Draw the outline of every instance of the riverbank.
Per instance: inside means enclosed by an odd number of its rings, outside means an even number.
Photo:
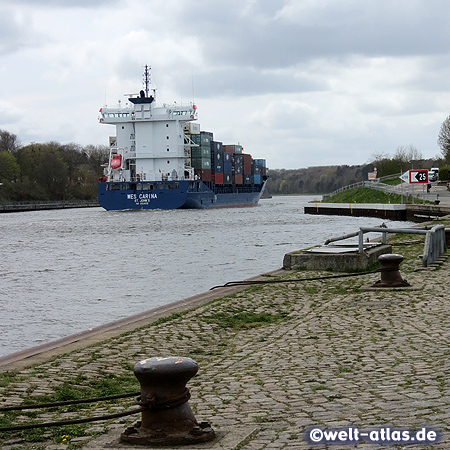
[[[78,208],[95,207],[99,207],[99,204],[97,200],[68,200],[66,201],[52,201],[30,202],[10,202],[0,203],[0,213],[23,212],[29,211],[50,210],[57,209]]]
[[[405,259],[400,269],[403,276],[413,287],[401,290],[371,290],[366,288],[379,279],[379,274],[301,282],[293,280],[330,275],[326,272],[286,272],[265,277],[269,280],[285,279],[289,282],[245,287],[226,295],[215,293],[207,302],[186,311],[176,312],[118,336],[62,354],[54,354],[52,358],[0,376],[0,406],[78,396],[85,397],[140,390],[131,368],[135,362],[151,356],[181,355],[193,358],[199,365],[199,373],[189,384],[192,394],[190,402],[198,420],[207,420],[216,429],[240,436],[240,450],[273,449],[300,450],[312,448],[305,438],[306,427],[317,425],[323,428],[358,426],[363,429],[389,424],[396,428],[420,429],[425,426],[433,427],[442,434],[442,441],[431,448],[441,450],[449,447],[450,394],[448,344],[450,325],[448,294],[450,275],[448,260],[425,271],[418,256],[423,252],[424,238],[402,235],[388,240]],[[2,435],[0,443],[4,449],[23,448],[45,449],[106,448],[105,439],[113,439],[138,417],[88,424]],[[133,401],[122,400],[88,406],[4,414],[1,425],[58,420],[74,417],[96,416],[129,409]]]

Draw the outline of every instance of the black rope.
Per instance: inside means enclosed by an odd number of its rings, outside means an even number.
[[[50,403],[27,405],[23,405],[4,407],[0,407],[0,412],[9,411],[35,409],[55,407],[59,406],[72,405],[84,403],[91,403],[110,400],[132,397],[135,397],[141,393],[139,392],[134,392],[132,393],[120,394],[108,396],[85,399],[63,401]]]
[[[43,423],[35,424],[23,425],[7,427],[0,428],[0,432],[17,431],[40,428],[52,427],[69,425],[80,424],[111,419],[116,418],[124,417],[130,415],[139,413],[146,410],[146,407],[141,407],[141,408],[125,412],[83,419],[77,419],[64,421]]]
[[[183,393],[178,396],[163,402],[158,402],[155,393],[149,393],[144,400],[140,396],[136,402],[138,405],[147,407],[151,410],[160,410],[174,408],[183,404],[187,402],[191,397],[190,390],[186,387],[183,392]]]
[[[380,271],[380,268],[372,271],[367,272],[363,272],[348,274],[344,274],[336,275],[325,277],[317,277],[298,279],[267,280],[255,280],[239,281],[235,281],[229,282],[223,285],[215,286],[209,289],[212,290],[223,287],[241,286],[252,285],[265,284],[286,283],[323,280],[340,278],[351,277],[366,275],[376,273]]]

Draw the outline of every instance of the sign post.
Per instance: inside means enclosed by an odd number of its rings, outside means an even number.
[[[404,173],[400,176],[401,180],[407,183],[412,185],[413,193],[414,191],[414,184],[422,184],[423,190],[423,204],[424,202],[424,192],[425,184],[428,184],[429,180],[428,179],[428,170],[424,169],[413,169],[415,170],[410,170]]]

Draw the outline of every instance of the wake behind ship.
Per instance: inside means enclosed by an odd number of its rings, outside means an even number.
[[[128,98],[131,105],[101,108],[99,122],[116,126],[116,135],[110,138],[109,162],[104,168],[104,176],[99,180],[98,197],[100,205],[107,210],[150,209],[208,208],[253,206],[257,205],[265,186],[268,176],[265,159],[252,160],[251,155],[244,153],[241,145],[227,145],[215,140],[212,133],[201,131],[197,119],[197,109],[194,103],[186,106],[168,105],[156,106],[156,90],[149,95],[150,74],[148,66],[145,66],[144,79],[145,89],[137,96]]]

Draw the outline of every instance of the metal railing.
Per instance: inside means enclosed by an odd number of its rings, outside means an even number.
[[[324,245],[349,238],[358,236],[358,250],[361,254],[364,250],[364,233],[375,232],[382,233],[382,243],[386,245],[387,239],[387,233],[402,234],[412,234],[425,235],[425,244],[422,259],[423,266],[426,267],[430,265],[438,259],[440,255],[445,252],[445,226],[441,224],[432,227],[431,229],[403,228],[371,227],[360,227],[359,231],[336,237],[331,238],[325,241]]]
[[[359,233],[359,242],[358,249],[361,254],[364,251],[363,238],[364,233],[369,232],[382,232],[382,243],[386,244],[386,237],[387,233],[404,234],[414,234],[425,235],[425,245],[422,260],[422,264],[425,268],[436,261],[445,250],[445,229],[444,225],[437,225],[428,230],[411,228],[409,229],[382,228],[378,227],[361,227]]]
[[[423,265],[426,266],[434,262],[438,259],[440,255],[444,253],[445,249],[445,229],[444,225],[437,225],[427,232],[425,243],[423,258]]]

